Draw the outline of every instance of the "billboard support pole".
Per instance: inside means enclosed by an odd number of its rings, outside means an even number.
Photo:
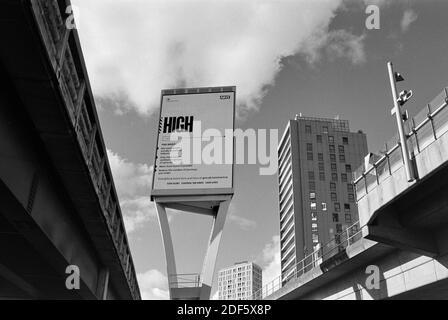
[[[216,204],[214,208],[208,211],[196,211],[195,208],[189,210],[176,206],[180,197],[166,197],[154,198],[157,213],[164,246],[170,299],[175,300],[193,299],[194,300],[209,300],[211,295],[211,291],[218,252],[229,207],[232,196],[210,196],[206,199]],[[213,223],[203,265],[199,283],[192,286],[188,281],[185,286],[178,278],[180,276],[177,274],[173,243],[166,211],[167,208],[173,208],[186,212],[211,215],[213,218]],[[191,202],[192,198],[186,198],[187,202]]]
[[[170,289],[170,298],[171,296],[171,286],[177,286],[177,283],[171,283],[171,278],[177,274],[176,269],[176,265],[173,244],[167,215],[165,206],[157,202],[155,202],[156,209],[158,217],[163,243],[165,254],[166,263],[167,271],[168,285]]]
[[[211,231],[209,243],[204,261],[202,273],[201,289],[201,293],[200,300],[206,300],[210,299],[211,290],[217,257],[223,229],[225,224],[227,214],[230,203],[230,199],[220,203],[216,215],[213,220],[213,226]]]

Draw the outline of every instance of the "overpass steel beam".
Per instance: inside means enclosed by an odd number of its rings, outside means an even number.
[[[67,28],[64,28],[64,32],[62,37],[57,45],[57,78],[59,78],[61,74],[65,57],[66,50],[68,46],[68,43],[69,37],[71,33],[71,29]]]
[[[26,293],[31,297],[34,299],[45,296],[40,292],[40,291],[19,275],[10,269],[6,266],[0,263],[0,276],[6,279],[14,285]]]
[[[75,117],[75,128],[77,127],[80,115],[81,115],[82,108],[82,104],[84,100],[84,97],[86,89],[86,84],[84,80],[82,81],[81,81],[79,90],[77,95],[77,99],[75,108],[76,112]]]
[[[107,300],[108,293],[109,287],[109,279],[110,273],[108,269],[102,269],[100,272],[99,276],[97,289],[96,296],[101,300]]]
[[[65,291],[70,299],[77,299],[80,297],[84,299],[91,300],[96,299],[95,293],[92,289],[92,278],[96,275],[90,270],[83,268],[84,264],[80,264],[81,260],[79,255],[73,256],[71,261],[66,257],[68,252],[71,248],[63,247],[54,243],[57,238],[61,243],[68,242],[65,237],[69,237],[70,234],[59,232],[54,232],[53,237],[49,238],[46,233],[50,230],[43,230],[41,224],[47,221],[36,219],[34,211],[31,213],[26,210],[20,201],[16,198],[17,194],[12,190],[0,178],[0,203],[2,206],[2,212],[5,217],[26,240],[55,271],[54,278],[60,282],[62,287],[67,276],[65,273],[66,267],[72,264],[79,266],[81,271],[80,278],[80,289],[72,291]],[[43,291],[46,283],[42,282],[43,288],[38,291],[26,286],[26,284],[13,274],[9,273],[6,279],[20,288],[24,288],[31,292],[33,298],[40,299],[44,299],[53,298],[53,293]],[[48,209],[48,213],[55,214],[65,215],[65,212]],[[48,205],[50,209],[58,206],[52,201],[48,199]],[[77,243],[81,251],[86,248],[81,243]],[[40,194],[44,193],[42,190],[48,186],[40,185]],[[79,240],[71,238],[73,242]],[[2,272],[8,272],[4,268]],[[22,279],[28,275],[23,275]]]

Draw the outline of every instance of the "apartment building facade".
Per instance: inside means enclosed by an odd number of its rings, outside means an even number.
[[[251,299],[255,300],[261,298],[262,276],[262,270],[256,263],[244,261],[236,263],[232,266],[220,270],[218,274],[218,298],[221,300],[244,300]]]
[[[368,151],[366,136],[362,131],[350,132],[348,121],[344,120],[302,117],[298,116],[293,120],[289,120],[278,147],[279,168],[278,172],[281,260],[282,281],[286,281],[296,272],[303,272],[304,258],[323,247],[331,241],[340,242],[340,234],[358,220],[355,192],[352,180],[352,171],[359,167]]]

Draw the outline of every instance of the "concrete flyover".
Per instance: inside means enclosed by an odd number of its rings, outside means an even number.
[[[326,262],[333,264],[327,271],[320,266],[316,267],[301,276],[291,280],[281,288],[264,299],[271,300],[371,300],[394,299],[448,299],[448,256],[440,257],[436,259],[410,252],[397,249],[390,246],[374,242],[363,238],[345,249],[344,253],[345,257],[337,261],[332,258]],[[369,265],[377,265],[379,272],[379,289],[370,289],[367,283],[369,274],[365,271]]]
[[[435,99],[414,118],[412,130],[408,138],[409,149],[413,151],[412,161],[416,178],[413,182],[408,182],[405,176],[400,148],[393,148],[388,152],[373,166],[356,179],[356,185],[361,224],[367,226],[366,238],[388,244],[395,247],[433,257],[444,255],[448,249],[448,242],[446,238],[448,219],[448,200],[446,196],[448,189],[448,117],[447,96],[448,90],[444,89]]]
[[[354,174],[359,212],[360,237],[331,256],[316,263],[312,269],[299,273],[288,282],[279,285],[277,289],[265,294],[265,299],[355,299],[359,300],[374,299],[448,299],[448,196],[448,95],[448,91],[446,87],[441,93],[410,121],[410,128],[407,140],[411,155],[415,180],[408,182],[404,169],[401,149],[396,138],[386,147],[378,161],[368,168],[362,167]],[[370,266],[375,266],[378,273],[379,287],[369,286]]]
[[[5,0],[0,2],[0,121],[0,299],[141,299],[134,266],[112,176],[77,31],[65,27],[65,11],[70,2],[59,0]],[[66,268],[72,264],[80,268],[80,290],[69,290],[66,286]]]

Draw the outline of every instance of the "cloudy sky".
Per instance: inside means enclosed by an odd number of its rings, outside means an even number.
[[[238,115],[237,128],[279,129],[282,134],[287,120],[298,113],[311,116],[349,119],[352,130],[361,129],[367,133],[370,150],[375,151],[394,134],[394,121],[390,114],[391,99],[388,84],[386,62],[391,59],[406,79],[405,85],[414,91],[415,97],[408,107],[411,114],[419,110],[447,84],[448,58],[448,25],[445,17],[448,7],[447,1],[319,0],[95,0],[71,0],[78,9],[77,18],[81,41],[115,180],[120,199],[143,297],[149,299],[167,299],[167,288],[163,247],[153,204],[148,201],[160,95],[162,88],[237,85]],[[279,275],[279,230],[276,176],[259,176],[257,165],[239,165],[235,167],[236,190],[223,238],[217,268],[221,268],[242,260],[253,260],[264,268],[264,283]],[[179,273],[196,273],[200,270],[212,220],[203,217],[172,212],[170,218]],[[365,9],[371,3],[380,7],[380,30],[367,30]]]

